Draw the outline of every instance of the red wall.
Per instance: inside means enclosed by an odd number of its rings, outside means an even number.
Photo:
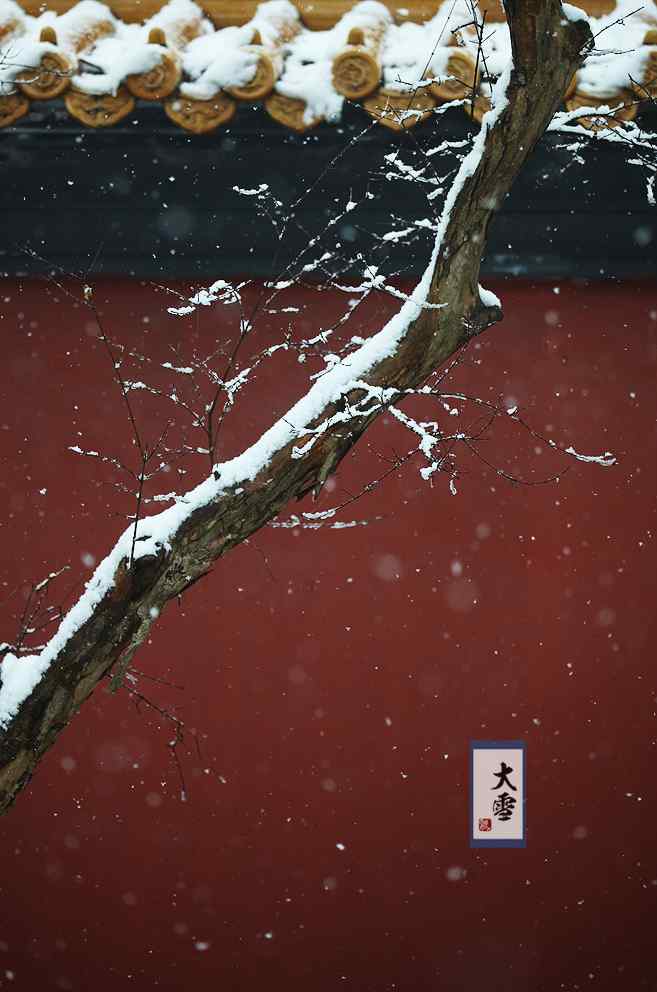
[[[174,731],[153,711],[99,689],[42,764],[32,783],[0,825],[0,986],[23,989],[369,990],[630,990],[657,987],[654,941],[657,871],[655,851],[657,722],[654,532],[657,298],[654,285],[536,287],[515,282],[497,286],[508,316],[473,347],[451,383],[485,398],[513,398],[534,428],[585,453],[615,452],[620,464],[610,469],[564,460],[502,418],[479,450],[494,465],[535,480],[572,465],[559,484],[527,486],[509,484],[464,450],[456,497],[442,475],[430,489],[412,464],[342,513],[342,519],[370,520],[369,526],[333,531],[267,530],[231,554],[178,605],[170,604],[135,663],[143,673],[181,685],[179,689],[142,678],[139,687],[157,706],[174,707],[189,730],[178,750],[189,799],[180,800],[180,779],[167,744]],[[124,524],[111,513],[128,505],[107,485],[112,473],[67,451],[72,443],[132,456],[124,415],[89,313],[51,283],[4,283],[1,295],[3,356],[0,580],[3,584],[1,639],[12,640],[27,584],[70,560],[72,581],[89,575],[80,555],[103,556]],[[467,749],[470,738],[523,738],[528,754],[527,850],[470,851],[467,828]],[[234,313],[221,306],[185,322],[167,316],[168,295],[152,286],[105,281],[96,290],[108,331],[164,360],[177,343],[183,355],[229,337]],[[237,450],[297,398],[305,368],[280,356],[262,371],[224,437],[226,454]],[[390,454],[410,448],[412,439],[394,424],[379,423],[346,464],[318,506],[326,508],[388,468]],[[138,403],[144,433],[154,437],[164,422],[161,408]],[[340,302],[325,294],[305,326],[327,325]],[[379,302],[352,333],[365,333],[381,319]],[[206,471],[201,458],[188,465],[185,487]],[[279,340],[273,326],[264,325],[262,343]]]

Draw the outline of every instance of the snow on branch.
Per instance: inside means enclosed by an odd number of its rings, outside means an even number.
[[[158,515],[143,517],[139,500],[134,520],[96,570],[80,599],[63,619],[57,631],[39,653],[23,658],[9,651],[1,667],[0,718],[0,810],[6,809],[26,782],[42,755],[101,679],[116,666],[124,673],[163,606],[208,572],[216,560],[272,520],[290,500],[320,489],[395,393],[421,387],[435,369],[502,316],[500,306],[478,291],[479,268],[490,218],[512,184],[536,140],[544,132],[578,63],[589,32],[584,21],[564,21],[559,0],[507,0],[515,64],[509,63],[492,90],[493,103],[446,196],[428,265],[418,284],[383,327],[317,377],[304,396],[241,455],[215,465],[210,476]],[[223,282],[211,292],[233,299],[236,290]],[[129,391],[114,361],[115,371],[130,415]],[[312,440],[298,457],[293,457],[301,436]],[[139,498],[148,451],[143,445]],[[201,295],[188,306],[206,305]],[[422,434],[421,440],[429,453],[432,447]]]

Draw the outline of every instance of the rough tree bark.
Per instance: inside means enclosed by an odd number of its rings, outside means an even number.
[[[381,410],[327,432],[301,458],[292,458],[292,443],[278,450],[257,479],[237,491],[230,489],[209,505],[197,509],[179,529],[167,554],[121,562],[113,586],[85,624],[71,637],[0,737],[0,813],[5,812],[31,777],[39,761],[99,682],[119,661],[123,666],[140,646],[161,609],[211,568],[214,562],[275,517],[285,504],[323,483]],[[479,270],[489,223],[525,161],[551,120],[591,38],[587,22],[566,19],[559,0],[505,0],[513,47],[513,70],[507,90],[507,105],[487,135],[484,150],[472,175],[465,179],[454,203],[433,271],[428,303],[447,305],[440,309],[423,309],[411,323],[396,352],[373,367],[365,379],[373,387],[418,388],[434,370],[468,340],[502,318],[499,308],[483,306],[478,291]],[[323,411],[317,424],[344,407],[343,398]],[[347,393],[345,400],[355,405],[359,397]]]

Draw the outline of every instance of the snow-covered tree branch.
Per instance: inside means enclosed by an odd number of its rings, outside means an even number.
[[[0,812],[8,809],[44,754],[96,686],[110,672],[120,678],[166,604],[207,573],[216,561],[274,518],[289,501],[319,490],[374,420],[405,392],[422,386],[433,371],[471,339],[503,318],[499,300],[479,286],[479,271],[489,225],[533,147],[548,128],[570,82],[592,43],[588,22],[578,9],[554,0],[504,0],[512,41],[512,61],[495,85],[491,97],[492,106],[445,199],[431,258],[419,283],[387,325],[319,376],[307,393],[240,456],[215,466],[208,478],[161,513],[136,519],[98,568],[78,603],[63,617],[58,631],[39,653],[26,657],[8,651],[2,665],[0,695]],[[126,398],[135,384],[120,382]],[[141,479],[149,462],[144,453]]]

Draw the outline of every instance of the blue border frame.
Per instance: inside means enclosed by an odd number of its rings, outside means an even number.
[[[527,828],[526,817],[526,742],[521,740],[470,740],[469,777],[470,775],[468,814],[468,831],[471,848],[527,848],[526,833]],[[473,823],[474,801],[473,791],[474,781],[474,751],[484,749],[495,749],[498,748],[508,748],[521,749],[523,753],[522,787],[523,793],[523,834],[521,839],[482,839],[473,837]]]

